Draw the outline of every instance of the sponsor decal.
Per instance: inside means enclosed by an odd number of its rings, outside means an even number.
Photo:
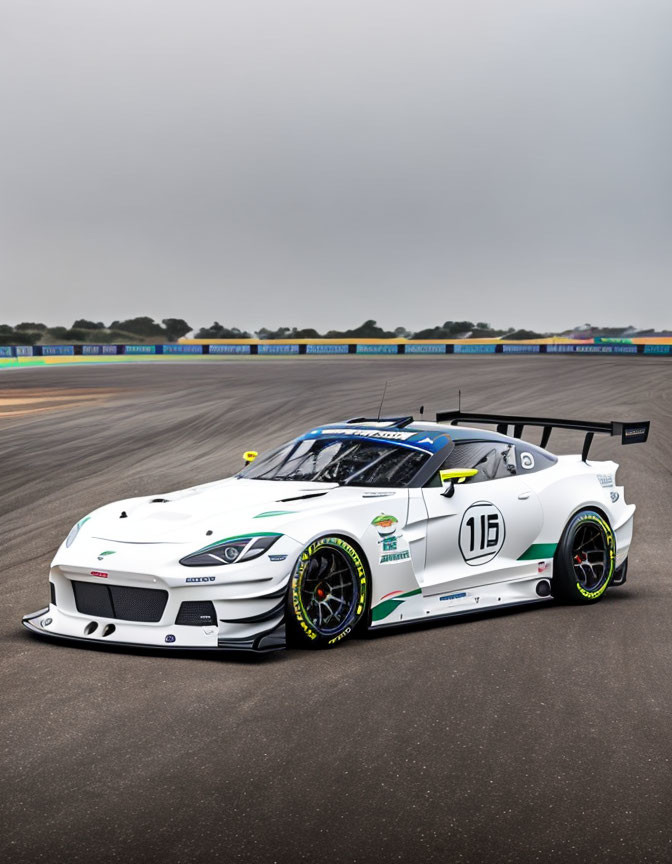
[[[109,574],[107,572],[95,571],[90,571],[90,575],[93,576],[103,578],[108,578]]]
[[[542,561],[538,563],[538,573],[540,574],[544,572],[547,568],[548,564],[544,561]]]
[[[646,427],[636,427],[634,428],[626,428],[624,433],[626,438],[645,435],[647,431]]]
[[[531,453],[527,452],[523,452],[520,456],[520,461],[521,467],[525,469],[530,470],[534,468],[535,462],[534,457]]]
[[[618,501],[620,496],[618,492],[612,491],[610,494],[611,499],[612,503],[614,503]]]
[[[614,483],[613,475],[603,474],[597,474],[597,478],[600,484],[604,488],[608,488],[613,487]]]
[[[205,576],[201,577],[187,577],[185,581],[187,583],[201,583],[214,582],[216,578],[215,576]]]
[[[410,551],[406,550],[399,552],[386,554],[382,554],[380,558],[380,564],[391,563],[406,560],[410,558]]]
[[[460,527],[459,540],[460,551],[466,563],[473,566],[477,566],[487,563],[496,557],[503,545],[505,537],[505,525],[503,516],[499,509],[491,502],[483,501],[472,504],[464,513]]]
[[[270,561],[279,562],[279,561],[283,561],[287,558],[287,554],[269,554],[268,558],[269,556]]]
[[[398,521],[396,517],[390,514],[381,514],[373,519],[371,523],[377,530],[381,537],[391,534],[395,532]]]
[[[97,560],[102,560],[106,557],[117,553],[114,551],[107,550],[109,551],[104,551],[100,553],[97,557]]]
[[[468,596],[467,592],[459,592],[439,597],[439,601],[448,601],[465,598]]]
[[[168,634],[165,638],[165,642],[171,644],[169,643],[173,643],[176,641],[176,637],[172,634]]]
[[[394,440],[405,441],[417,434],[414,432],[393,431],[385,429],[368,429],[346,428],[329,428],[320,430],[321,434],[330,435],[340,435],[352,437],[366,437],[377,438],[387,440]]]

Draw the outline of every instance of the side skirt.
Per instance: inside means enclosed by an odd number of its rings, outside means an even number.
[[[372,607],[370,628],[375,629],[430,619],[451,617],[459,615],[471,614],[494,609],[534,603],[543,603],[552,599],[550,595],[550,579],[540,575],[508,582],[498,583],[428,595],[424,595],[420,589],[410,592],[389,595]]]

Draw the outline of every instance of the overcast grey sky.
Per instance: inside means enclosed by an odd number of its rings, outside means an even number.
[[[464,318],[547,330],[583,322],[672,327],[672,116],[672,2],[663,0],[181,0],[0,0],[0,323],[30,320],[70,324],[75,317],[109,320],[138,315],[185,317],[194,327],[217,320],[230,326],[290,325],[346,328],[372,317],[385,326],[418,328]]]

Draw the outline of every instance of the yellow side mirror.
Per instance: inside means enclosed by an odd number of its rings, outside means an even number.
[[[440,478],[442,482],[454,481],[461,483],[470,478],[478,474],[478,469],[448,469],[446,470],[440,470]]]
[[[258,455],[257,451],[253,451],[249,450],[251,451],[247,451],[243,454],[243,458],[245,461],[245,465],[248,465],[255,460]]]

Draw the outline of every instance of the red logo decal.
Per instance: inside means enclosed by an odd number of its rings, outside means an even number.
[[[90,575],[93,576],[104,578],[108,578],[109,573],[98,571],[90,571]]]

